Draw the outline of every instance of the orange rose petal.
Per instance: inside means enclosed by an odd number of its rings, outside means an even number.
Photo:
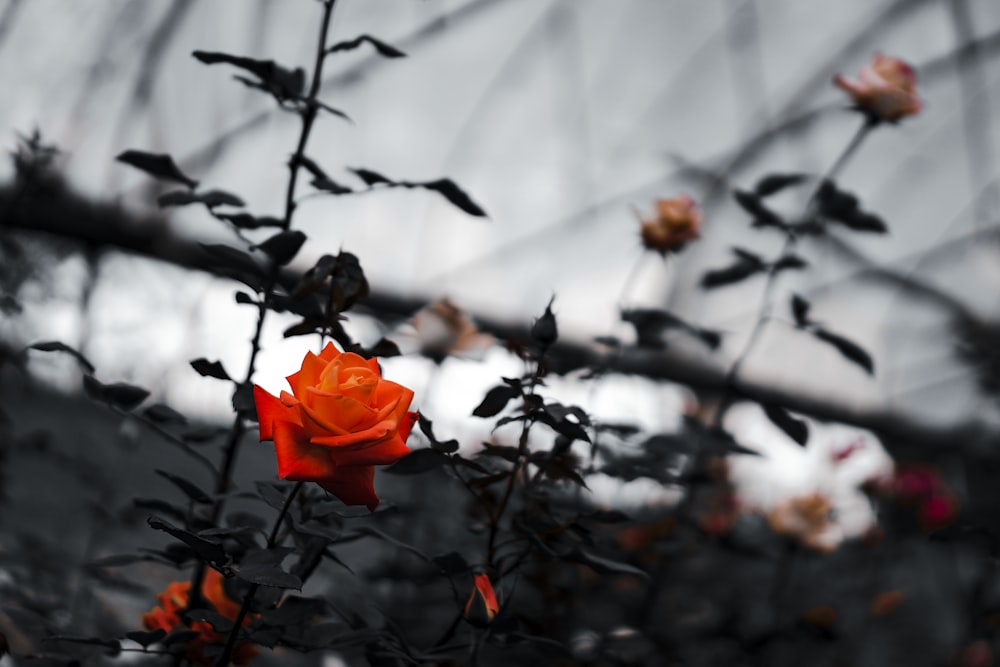
[[[253,389],[260,431],[260,440],[271,440],[273,436],[273,425],[276,419],[282,420],[287,418],[288,408],[283,405],[280,400],[269,393],[258,385],[254,385]]]
[[[332,342],[328,342],[324,347],[324,348],[319,355],[324,361],[329,362],[339,357],[341,353]]]
[[[350,384],[346,383],[339,386],[336,390],[344,396],[367,406],[371,404],[372,397],[378,384],[378,378],[367,378]]]
[[[305,389],[318,383],[323,372],[329,362],[321,357],[316,355],[309,351],[303,360],[300,370],[286,378],[295,396],[301,399],[304,395]]]
[[[373,357],[368,359],[367,360],[368,367],[376,374],[381,378],[381,371],[377,359]]]
[[[384,421],[366,430],[342,435],[320,436],[312,437],[310,441],[314,445],[322,446],[336,450],[353,447],[359,448],[377,444],[389,437],[391,431],[395,429],[396,425],[388,421]]]
[[[388,402],[379,409],[378,410],[375,417],[377,423],[382,422],[394,417],[398,417],[391,420],[394,422],[400,422],[397,413],[406,410],[407,405],[401,404],[400,399],[398,397]]]
[[[319,481],[334,473],[334,465],[326,449],[310,444],[303,429],[294,424],[279,421],[275,423],[274,438],[279,478],[294,481]]]
[[[376,423],[377,411],[351,398],[338,394],[332,394],[309,388],[310,400],[309,405],[303,404],[303,413],[315,422],[319,426],[335,433],[339,431],[354,431],[368,428]]]
[[[320,486],[338,498],[347,505],[365,505],[370,511],[374,511],[379,503],[379,499],[375,493],[373,484],[374,474],[374,466],[343,466],[336,469],[336,474],[323,481],[319,482]]]
[[[410,453],[409,449],[397,433],[381,441],[367,446],[352,448],[335,448],[330,450],[330,457],[337,466],[354,466],[387,465]]]
[[[415,412],[407,412],[400,424],[398,433],[401,439],[405,444],[413,427],[419,419],[419,413]]]
[[[372,370],[367,360],[363,357],[355,353],[349,352],[341,353],[336,361],[340,366],[341,369],[360,368],[367,370]],[[379,373],[375,371],[377,375]]]

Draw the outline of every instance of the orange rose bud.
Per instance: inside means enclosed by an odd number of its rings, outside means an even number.
[[[669,199],[660,199],[655,202],[655,216],[648,218],[639,213],[642,241],[645,248],[664,254],[681,250],[687,243],[699,237],[702,223],[702,214],[694,200],[688,196],[684,195]]]
[[[366,505],[372,512],[380,502],[373,485],[375,465],[389,465],[410,452],[405,443],[418,414],[407,411],[414,395],[412,390],[382,378],[377,362],[352,353],[341,353],[330,342],[319,355],[307,353],[298,372],[287,378],[293,393],[282,391],[279,399],[255,384],[254,391],[261,440],[274,440],[279,478],[293,481],[314,482],[348,505]]]
[[[201,621],[192,622],[188,628],[181,617],[187,606],[191,582],[172,582],[156,597],[161,605],[142,615],[141,620],[144,627],[148,630],[161,629],[168,633],[176,629],[181,631],[192,630],[201,634],[185,643],[185,659],[203,665],[213,665],[216,658],[206,655],[204,648],[210,644],[221,644],[225,642],[226,636],[215,631],[211,624]],[[233,600],[225,593],[222,576],[218,571],[210,569],[206,571],[201,594],[215,609],[221,615],[231,620],[235,620],[242,605]],[[259,653],[250,642],[245,641],[238,644],[233,652],[232,663],[238,665],[246,665]],[[249,614],[243,621],[244,626],[249,624],[252,620]]]
[[[922,103],[916,93],[916,75],[912,67],[902,60],[876,53],[871,65],[862,66],[855,81],[838,74],[834,79],[835,85],[849,94],[859,109],[880,120],[895,122],[905,117],[917,114],[922,108]]]
[[[499,613],[499,605],[493,587],[487,574],[479,574],[474,576],[474,585],[464,609],[464,616],[468,621],[478,624],[487,624]]]

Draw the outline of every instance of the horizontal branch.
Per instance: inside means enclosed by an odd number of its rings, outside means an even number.
[[[122,251],[219,276],[219,270],[196,242],[177,236],[162,216],[135,217],[115,206],[89,202],[60,186],[48,186],[44,193],[31,192],[11,207],[12,188],[0,188],[0,211],[10,211],[0,227],[52,234],[96,248]],[[881,435],[892,453],[913,456],[916,448],[960,447],[982,453],[1000,449],[990,446],[1000,439],[998,428],[983,421],[930,422],[919,415],[873,407],[861,408],[830,397],[828,392],[807,394],[799,388],[745,379],[737,381],[733,391],[746,400],[779,405],[815,418],[871,429]],[[554,371],[563,373],[588,366],[678,383],[709,394],[726,391],[726,370],[718,360],[701,358],[674,349],[658,350],[626,349],[609,354],[596,344],[560,341],[550,351]],[[380,317],[408,317],[429,303],[426,299],[374,291],[362,303],[363,307]],[[528,340],[529,324],[505,322],[473,314],[481,329],[505,340]],[[287,268],[279,278],[286,287],[297,285],[302,273]]]

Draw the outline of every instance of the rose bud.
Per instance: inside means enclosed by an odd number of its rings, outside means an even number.
[[[487,574],[479,574],[474,576],[474,585],[464,609],[464,617],[470,622],[477,625],[484,625],[492,621],[499,611],[499,606],[495,592]]]
[[[655,202],[656,211],[653,217],[648,217],[638,214],[641,224],[641,236],[644,247],[662,254],[679,251],[689,242],[699,237],[702,223],[702,215],[694,200],[688,196],[684,195],[669,199],[660,199]]]
[[[352,353],[341,353],[330,342],[319,355],[307,352],[299,372],[287,377],[292,393],[282,391],[278,399],[257,385],[253,388],[260,429],[260,440],[274,440],[279,478],[293,481],[314,482],[348,505],[366,505],[372,512],[380,502],[373,485],[375,465],[389,465],[410,452],[405,443],[418,414],[407,411],[414,394],[410,389],[382,378],[377,362]]]
[[[858,109],[881,121],[895,122],[907,116],[915,115],[922,109],[922,103],[916,93],[916,75],[912,67],[902,60],[876,53],[871,64],[861,67],[856,81],[839,74],[834,77],[834,84],[850,95]]]

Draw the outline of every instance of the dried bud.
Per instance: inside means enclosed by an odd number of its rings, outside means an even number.
[[[642,244],[648,249],[664,254],[681,250],[687,243],[699,237],[702,223],[702,215],[694,200],[688,196],[683,195],[670,199],[660,199],[655,202],[656,211],[653,217],[647,218],[640,214]]]
[[[871,64],[864,66],[860,69],[856,80],[849,79],[839,74],[834,78],[834,84],[849,94],[858,108],[879,120],[891,122],[895,122],[905,117],[917,114],[922,109],[922,103],[916,93],[916,76],[914,70],[903,60],[876,53]]]

